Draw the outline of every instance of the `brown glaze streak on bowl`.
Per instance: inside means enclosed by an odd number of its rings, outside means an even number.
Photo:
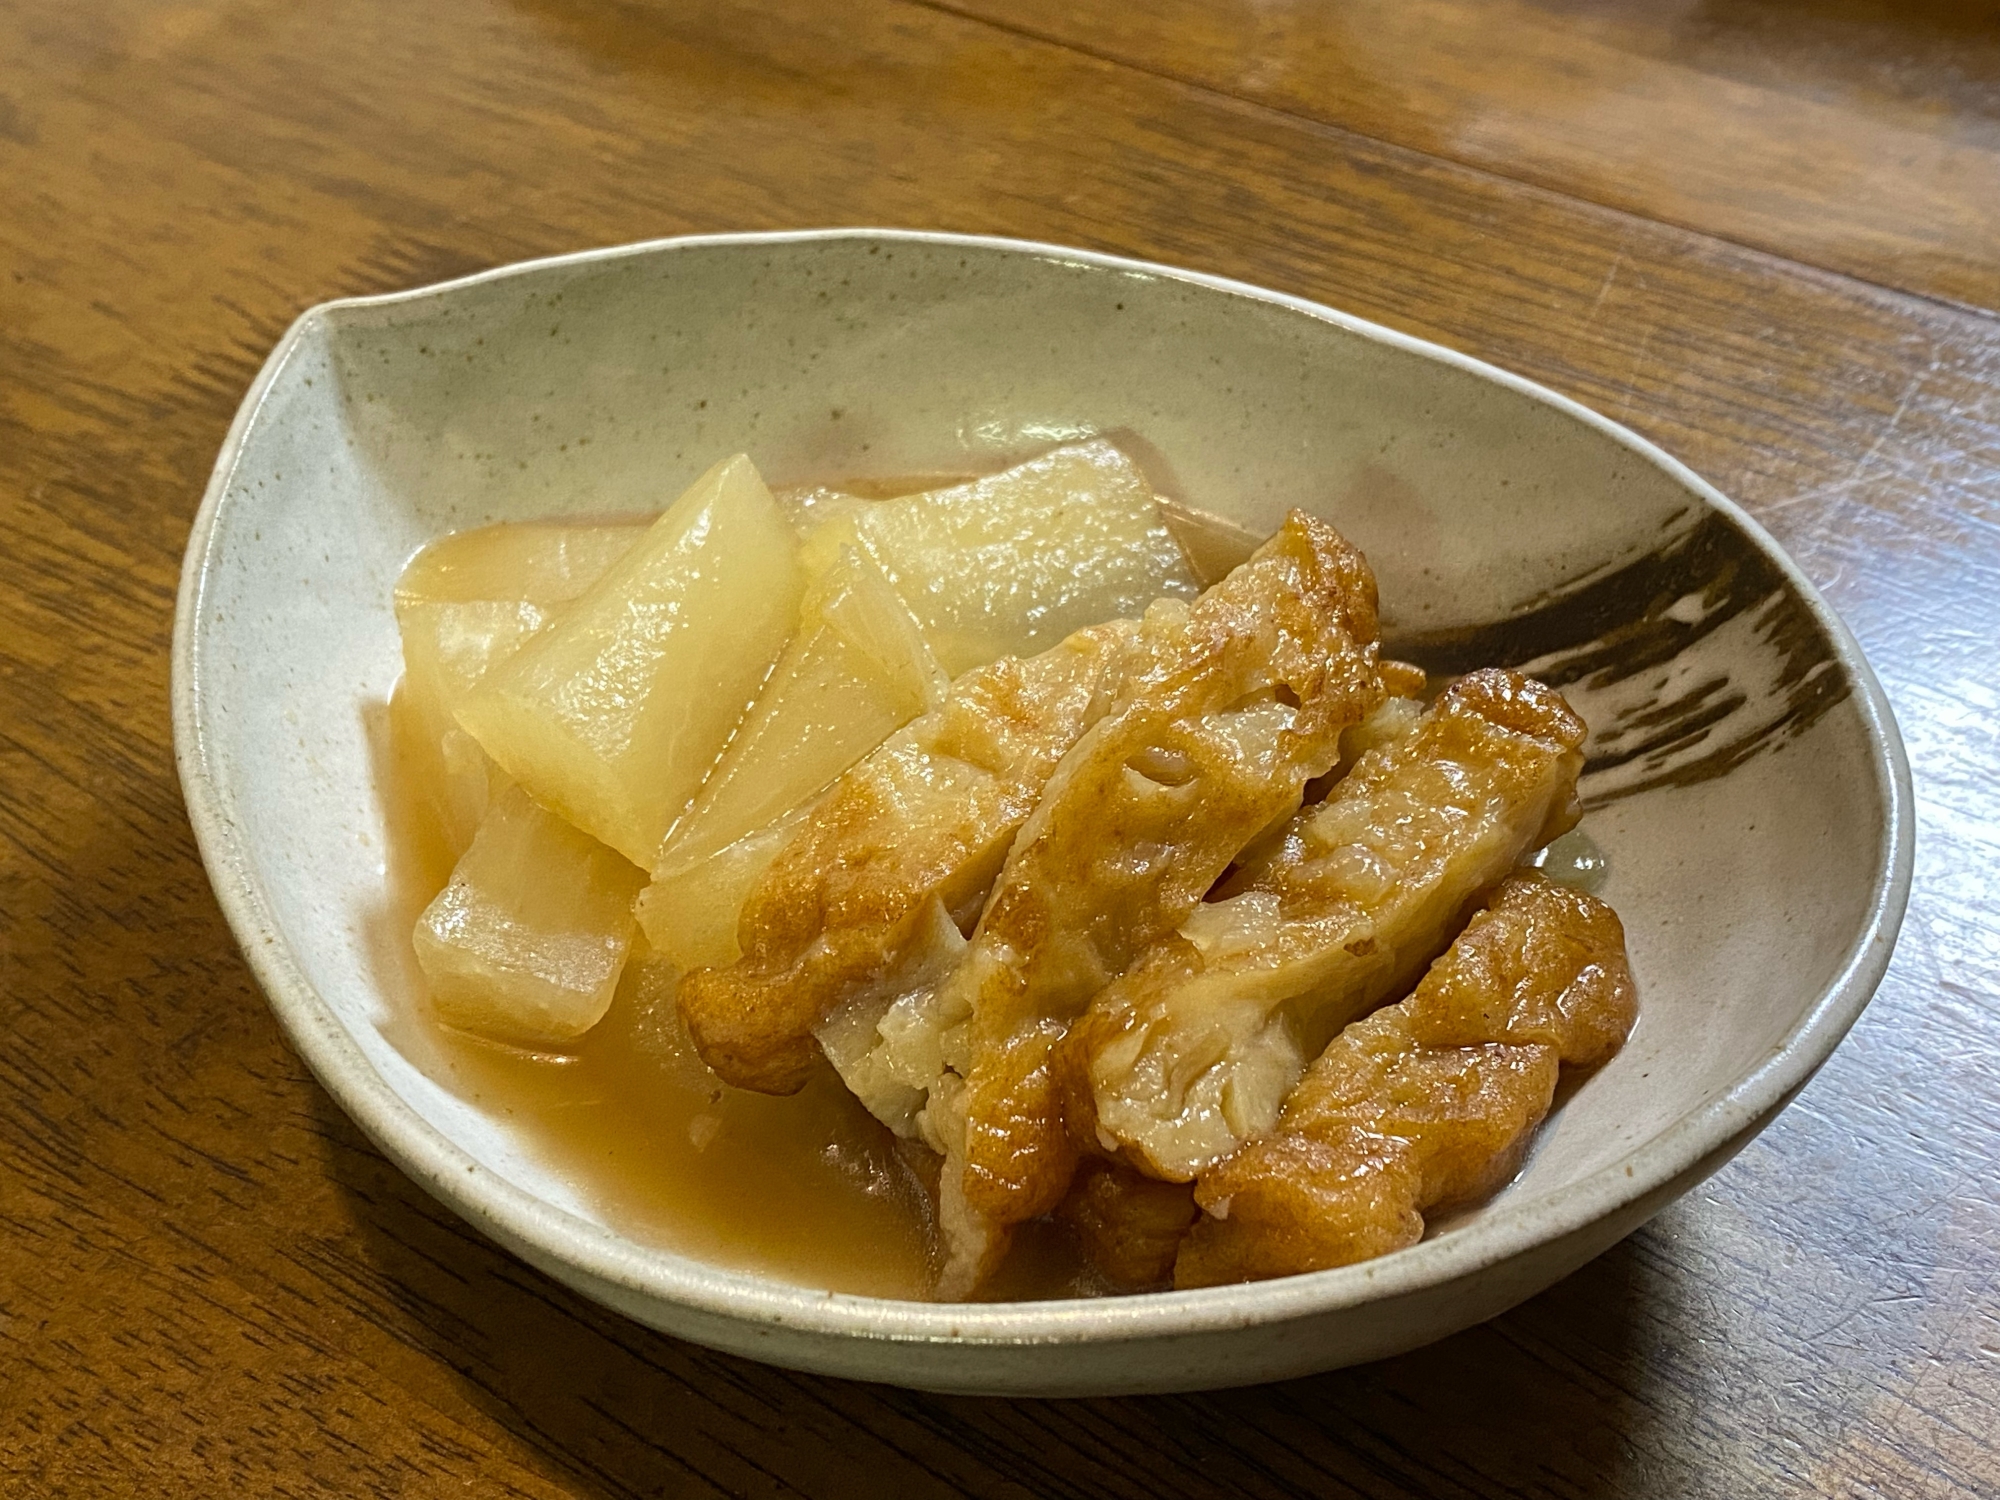
[[[1581,796],[1587,809],[1665,786],[1687,786],[1725,775],[1749,759],[1801,735],[1853,691],[1851,681],[1805,602],[1778,568],[1726,516],[1712,512],[1677,523],[1654,551],[1545,597],[1508,619],[1391,642],[1391,652],[1441,675],[1456,675],[1483,665],[1514,666],[1562,690],[1591,726]]]

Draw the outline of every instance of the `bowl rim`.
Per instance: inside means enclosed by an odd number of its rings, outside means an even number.
[[[544,1265],[561,1264],[634,1298],[773,1329],[859,1341],[1003,1346],[1127,1342],[1275,1324],[1437,1287],[1524,1254],[1637,1203],[1702,1163],[1775,1112],[1812,1076],[1857,1019],[1886,972],[1910,893],[1914,857],[1913,794],[1906,752],[1886,695],[1851,632],[1775,540],[1742,508],[1651,441],[1565,395],[1461,352],[1299,297],[1215,274],[1041,241],[907,229],[848,227],[678,236],[531,259],[404,291],[328,300],[302,312],[272,350],[233,418],[190,531],[178,589],[171,650],[171,706],[177,768],[191,824],[221,910],[282,1028],[326,1091],[389,1158],[457,1213]],[[1783,574],[1827,636],[1856,691],[1887,826],[1864,921],[1834,976],[1799,1022],[1728,1089],[1580,1181],[1513,1202],[1505,1198],[1467,1227],[1369,1262],[1271,1281],[1116,1298],[998,1303],[931,1303],[819,1290],[640,1244],[538,1197],[479,1163],[391,1088],[310,983],[266,902],[202,723],[203,606],[219,520],[248,436],[283,369],[315,327],[355,311],[419,303],[489,283],[600,263],[718,247],[752,249],[858,239],[1008,253],[1164,279],[1280,307],[1491,381],[1567,413],[1658,467],[1742,531]]]

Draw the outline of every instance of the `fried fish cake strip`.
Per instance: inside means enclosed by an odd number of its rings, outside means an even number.
[[[1348,1264],[1417,1242],[1432,1209],[1484,1197],[1512,1176],[1550,1105],[1561,1067],[1599,1064],[1621,1047],[1637,1015],[1622,926],[1610,907],[1590,896],[1521,873],[1506,880],[1409,998],[1348,1026],[1322,1053],[1287,1099],[1276,1129],[1201,1174],[1194,1195],[1204,1212],[1180,1248],[1174,1280],[1182,1288],[1287,1275]]]
[[[1137,622],[1118,621],[1081,631],[1031,659],[1006,658],[958,677],[943,704],[899,731],[835,782],[748,895],[737,928],[743,957],[734,964],[691,972],[681,986],[679,1009],[705,1062],[730,1084],[780,1095],[801,1088],[821,1055],[812,1031],[844,1001],[916,982],[950,961],[963,945],[952,925],[971,926],[1013,841],[1063,754],[1111,706],[1127,674],[1140,631]]]
[[[1163,599],[1143,620],[1139,661],[1114,708],[1063,757],[1012,849],[968,949],[936,993],[942,1073],[927,1081],[924,1128],[946,1155],[940,1213],[948,1255],[940,1295],[965,1295],[992,1269],[1011,1226],[1052,1210],[1063,1196],[1076,1160],[1048,1059],[1070,1021],[1150,943],[1183,922],[1244,846],[1297,810],[1305,784],[1335,763],[1342,733],[1382,702],[1374,580],[1363,557],[1325,523],[1297,511],[1248,560],[1190,605]]]
[[[1198,1213],[1191,1184],[1166,1183],[1143,1175],[1124,1165],[1097,1157],[1083,1162],[1055,1216],[1072,1229],[1086,1263],[1113,1291],[1134,1292],[1170,1286],[1179,1249]]]
[[[1269,1128],[1308,1059],[1347,1020],[1411,985],[1448,940],[1469,900],[1505,875],[1526,852],[1571,826],[1585,728],[1555,691],[1511,672],[1490,668],[1460,679],[1414,724],[1363,755],[1326,798],[1246,854],[1216,900],[1205,904],[1102,994],[1069,1033],[1059,1063],[1070,1127],[1084,1146],[1120,1155],[1151,1175],[1183,1182]]]
[[[966,944],[957,929],[940,910],[929,923],[930,940],[911,949],[923,955],[855,999],[836,1008],[816,1032],[824,1051],[854,1093],[883,1122],[905,1138],[918,1135],[917,1119],[946,1068],[943,1056],[945,1030],[940,1019],[938,979],[953,967]],[[1319,800],[1313,793],[1344,774],[1366,750],[1406,739],[1423,715],[1423,705],[1408,696],[1393,696],[1340,736],[1340,763],[1307,788],[1307,800]],[[1381,671],[1385,688],[1398,694],[1420,692],[1425,684],[1422,671],[1403,663],[1383,661]]]

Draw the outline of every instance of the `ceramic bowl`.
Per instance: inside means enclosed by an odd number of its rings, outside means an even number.
[[[1217,1387],[1296,1375],[1396,1353],[1494,1315],[1574,1270],[1727,1160],[1805,1084],[1864,1006],[1887,964],[1911,877],[1911,795],[1899,736],[1879,686],[1848,632],[1766,534],[1711,486],[1638,436],[1552,392],[1458,354],[1295,298],[1203,275],[1051,246],[930,234],[841,231],[684,239],[561,257],[406,293],[330,303],[303,315],[270,356],[230,430],[187,547],[173,646],[175,736],[185,798],[218,899],[283,1027],[329,1093],[400,1167],[485,1234],[582,1293],[666,1332],[764,1361],[832,1374],[961,1392],[1079,1394]],[[1332,518],[1373,560],[1392,644],[1440,669],[1522,664],[1560,684],[1594,726],[1584,793],[1641,988],[1642,1020],[1624,1052],[1565,1101],[1512,1186],[1417,1246],[1363,1265],[1257,1285],[1091,1301],[942,1305],[833,1294],[667,1253],[623,1237],[509,1125],[438,1086],[395,1040],[408,997],[382,981],[367,928],[382,899],[387,833],[367,725],[400,671],[390,589],[405,559],[440,532],[499,519],[656,509],[720,455],[747,450],[773,481],[976,469],[1096,431],[1123,436],[1173,496],[1262,530],[1299,504]]]

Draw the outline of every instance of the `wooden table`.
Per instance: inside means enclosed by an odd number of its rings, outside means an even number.
[[[0,1490],[10,1495],[857,1495],[1992,1496],[2000,1493],[2000,690],[2000,8],[1945,0],[1164,0],[1144,8],[1049,0],[435,0],[53,0],[0,2],[0,1373]],[[682,1346],[596,1309],[482,1242],[385,1163],[311,1081],[267,1014],[209,895],[178,796],[169,745],[166,650],[180,550],[215,450],[264,352],[301,307],[545,253],[681,232],[837,223],[912,225],[1046,238],[1211,269],[1309,296],[1520,370],[1636,426],[1748,504],[1846,614],[1884,678],[1908,739],[1921,804],[1917,890],[1891,977],[1850,1039],[1786,1115],[1720,1175],[1574,1278],[1491,1325],[1385,1364],[1269,1388],[1181,1398],[1042,1403],[938,1398],[792,1375]]]

